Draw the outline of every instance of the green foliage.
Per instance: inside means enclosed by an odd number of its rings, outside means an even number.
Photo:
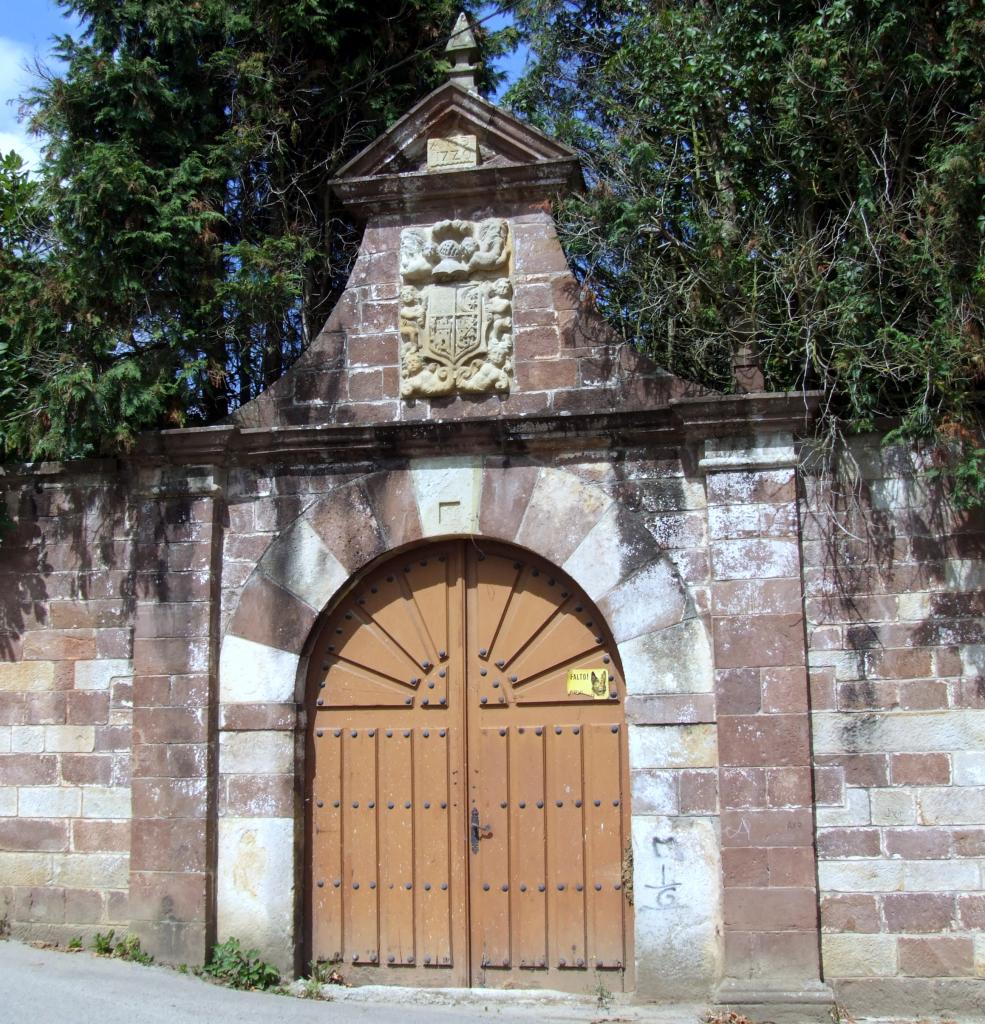
[[[52,73],[31,96],[32,125],[46,143],[40,178],[29,180],[13,156],[0,163],[0,447],[0,457],[61,458],[125,450],[143,428],[205,423],[221,418],[279,376],[321,327],[344,286],[359,236],[335,202],[328,183],[336,169],[444,78],[444,44],[460,6],[458,0],[353,4],[347,0],[200,0],[192,5],[180,0],[58,0],[82,22],[81,38],[62,37],[56,45],[65,73]]]
[[[974,0],[826,0],[822,3],[716,0],[528,0],[517,9],[521,26],[531,39],[536,60],[507,97],[511,105],[583,153],[590,185],[587,195],[566,201],[558,209],[565,246],[604,314],[623,336],[687,379],[729,391],[732,354],[749,344],[759,349],[771,390],[821,389],[823,429],[832,439],[848,431],[891,430],[894,438],[925,439],[938,446],[959,502],[985,498],[982,429],[985,359],[985,18]]]
[[[75,936],[70,939],[67,945],[67,950],[74,951],[82,950],[84,947],[83,941],[81,936]]]
[[[112,956],[114,947],[113,941],[115,930],[110,929],[108,933],[96,933],[93,940],[92,949],[96,954],[104,956]]]
[[[265,990],[277,986],[280,981],[280,975],[276,968],[261,959],[258,950],[254,949],[243,951],[238,939],[231,938],[213,947],[212,956],[201,972],[232,988]]]
[[[141,949],[141,943],[139,937],[129,933],[118,943],[113,951],[113,956],[120,959],[145,965],[150,965],[154,959],[152,955]]]

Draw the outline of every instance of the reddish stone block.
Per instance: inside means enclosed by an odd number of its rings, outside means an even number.
[[[72,822],[72,851],[81,853],[128,852],[130,848],[130,821],[104,821],[84,819],[78,819]]]
[[[751,887],[764,888],[769,886],[769,869],[767,851],[759,849],[739,848],[727,848],[722,850],[723,885],[727,887]]]
[[[68,724],[83,725],[105,724],[108,720],[110,703],[110,694],[106,691],[71,691],[66,694],[66,716]]]
[[[134,678],[133,684],[132,698],[134,707],[155,707],[166,706],[170,704],[171,684],[171,677],[166,675],[139,675]]]
[[[552,390],[577,387],[579,380],[579,364],[576,359],[558,359],[518,362],[516,366],[517,384],[525,391]]]
[[[371,508],[373,518],[383,531],[389,548],[393,549],[421,538],[422,530],[411,474],[404,469],[371,474],[365,481],[365,492]]]
[[[816,894],[813,888],[748,888],[725,888],[723,896],[723,911],[725,927],[744,931],[817,930]]]
[[[307,513],[307,520],[343,565],[352,571],[359,569],[383,552],[384,545],[371,502],[362,487],[353,484],[333,492]],[[297,647],[284,649],[299,650],[311,623],[310,618],[305,633]],[[251,634],[237,634],[247,636],[253,638]]]
[[[525,319],[527,323],[522,328],[518,323],[514,335],[514,344],[517,362],[524,362],[537,359],[557,358],[560,351],[560,337],[558,328],[550,322],[536,326],[529,325],[532,318],[529,314]],[[517,323],[516,316],[513,323]]]
[[[847,754],[819,755],[814,758],[819,766],[836,766],[843,770],[845,782],[850,785],[868,788],[889,786],[888,756],[883,754]]]
[[[959,894],[957,898],[957,907],[960,925],[967,929],[981,930],[985,929],[985,894],[981,893]]]
[[[955,856],[962,857],[976,857],[985,856],[985,829],[975,828],[971,829],[955,829],[952,834]]]
[[[899,707],[899,683],[890,682],[862,680],[843,683],[837,687],[838,710],[853,711],[872,709],[877,710],[891,710]]]
[[[103,890],[83,889],[66,889],[64,894],[65,898],[65,922],[69,924],[91,925],[101,922],[103,915],[104,898],[106,894]]]
[[[730,978],[763,981],[775,985],[778,980],[790,979],[792,987],[803,984],[804,978],[818,978],[820,971],[818,942],[816,931],[744,931],[726,930],[723,937],[725,975]]]
[[[73,785],[96,785],[107,786],[111,784],[113,769],[113,757],[109,754],[81,753],[67,753],[61,755],[62,767],[62,778],[64,782]]]
[[[187,708],[204,708],[209,706],[212,682],[207,674],[190,674],[172,677],[170,687],[169,702],[172,706]]]
[[[934,936],[921,938],[902,937],[899,941],[899,957],[900,971],[904,976],[937,978],[952,977],[974,977],[974,948],[972,938]]]
[[[26,633],[23,638],[23,657],[24,661],[35,660],[63,661],[92,660],[97,656],[95,631],[91,629],[63,630],[46,629]]]
[[[762,712],[777,714],[798,713],[806,713],[808,706],[807,668],[798,667],[771,667],[762,669]]]
[[[718,799],[717,772],[713,770],[704,771],[686,770],[680,773],[679,782],[679,805],[681,814],[715,814],[718,809]]]
[[[950,761],[948,755],[941,753],[921,753],[919,754],[893,754],[890,758],[890,770],[892,785],[949,785],[951,780]]]
[[[796,666],[804,664],[803,618],[798,614],[786,615],[767,615],[713,618],[715,662],[717,668],[742,668],[772,666]]]
[[[133,813],[135,818],[201,818],[207,814],[207,782],[203,779],[135,778],[132,783]]]
[[[828,860],[847,857],[877,857],[881,854],[879,829],[858,827],[846,827],[844,828],[824,828],[818,830],[817,841],[818,856],[822,859]]]
[[[779,504],[796,501],[796,480],[793,468],[783,470],[719,472],[709,473],[707,480],[708,503],[731,505],[739,504],[768,503]]]
[[[64,851],[68,849],[68,819],[8,818],[0,818],[0,851]]]
[[[139,744],[202,743],[207,741],[207,722],[205,709],[186,709],[167,707],[165,708],[135,708],[133,714],[133,734],[134,742]]]
[[[398,334],[371,334],[369,335],[349,335],[346,340],[348,361],[350,366],[371,366],[375,367],[398,364]]]
[[[946,931],[950,929],[956,917],[955,895],[944,893],[908,893],[888,893],[883,896],[883,912],[887,930],[894,933],[926,933]]]
[[[766,806],[766,771],[759,768],[742,768],[722,767],[720,771],[720,789],[722,808],[762,808]]]
[[[207,639],[163,638],[139,638],[134,641],[134,667],[136,675],[170,675],[199,672],[208,668],[210,653]]]
[[[813,790],[810,767],[798,767],[772,768],[767,770],[767,804],[774,807],[793,806],[813,806]]]
[[[761,673],[759,669],[732,668],[734,669],[718,669],[715,674],[716,682],[717,705],[720,715],[734,715],[755,714],[761,710]]]
[[[805,847],[784,847],[772,848],[767,851],[769,880],[769,887],[794,888],[808,888],[813,890],[816,886],[816,865],[813,845]]]
[[[831,894],[823,897],[820,906],[820,912],[823,931],[834,932],[879,933],[882,928],[878,899],[875,895],[861,894]]]
[[[49,607],[51,627],[55,629],[91,629],[125,625],[128,614],[123,602],[118,599],[90,599],[88,600],[68,600],[52,601]]]
[[[12,915],[15,921],[26,923],[58,924],[65,920],[64,897],[64,890],[58,887],[34,888],[14,890],[16,894]]]
[[[721,813],[721,831],[723,847],[810,846],[813,841],[813,816],[810,809],[731,810],[723,809]]]
[[[948,684],[938,680],[921,680],[911,682],[904,682],[899,684],[899,707],[904,710],[936,710],[948,708]]]
[[[95,750],[101,752],[125,752],[130,750],[132,742],[132,728],[128,725],[118,725],[114,726],[95,726]]]
[[[0,692],[0,725],[20,725],[27,724],[28,719],[26,694],[22,692]]]
[[[844,775],[841,767],[817,767],[814,771],[814,785],[815,801],[818,805],[833,806],[842,806],[845,801],[845,790]]]
[[[931,651],[923,649],[901,649],[899,650],[875,650],[866,652],[865,657],[866,676],[870,678],[911,679],[928,677],[932,674]]]
[[[719,763],[724,766],[763,766],[808,765],[810,759],[807,715],[757,715],[741,716],[719,715]]]
[[[130,877],[130,913],[134,919],[146,921],[204,921],[207,912],[208,884],[207,875],[203,872],[193,872],[185,873],[132,871]]]
[[[0,778],[5,786],[32,785],[55,785],[58,781],[58,759],[57,755],[35,754],[0,754]]]
[[[136,819],[132,821],[130,866],[132,871],[197,872],[207,871],[207,824],[199,819]]]
[[[133,778],[153,777],[190,778],[204,777],[207,769],[207,747],[204,743],[178,743],[144,744],[136,746],[133,753]]]

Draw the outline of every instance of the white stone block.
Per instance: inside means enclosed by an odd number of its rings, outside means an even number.
[[[889,892],[902,890],[904,883],[904,863],[899,861],[867,860],[845,860],[843,861],[820,861],[818,865],[819,887],[822,892]]]
[[[897,946],[896,937],[892,935],[854,934],[822,934],[821,939],[822,963],[825,978],[894,977],[897,971]]]
[[[262,956],[286,972],[291,970],[294,950],[294,820],[285,818],[225,818],[219,820],[217,887],[218,940],[248,936],[248,945],[259,949]]]
[[[2,786],[0,789],[0,817],[9,817],[17,815],[17,788],[10,786]]]
[[[631,772],[632,807],[635,814],[677,815],[679,811],[678,782],[678,773],[672,770],[644,769]]]
[[[131,792],[129,787],[114,787],[88,786],[82,788],[82,816],[86,818],[115,819],[127,819],[131,817]]]
[[[961,592],[976,592],[985,589],[985,561],[978,559],[948,559],[945,563],[945,584],[949,590]]]
[[[700,466],[706,470],[718,470],[767,469],[771,466],[787,467],[796,465],[797,453],[792,434],[788,432],[767,433],[757,432],[748,436],[712,438],[705,441]]]
[[[77,787],[63,787],[40,786],[36,787],[20,787],[18,791],[18,812],[21,817],[51,818],[60,817],[79,817],[81,810],[81,790]]]
[[[641,997],[694,998],[696,992],[706,992],[717,978],[720,970],[721,884],[719,845],[715,825],[704,819],[635,815],[632,820],[633,854],[633,890],[636,940],[637,992]]]
[[[23,661],[21,662],[0,662],[0,691],[40,691],[49,690],[53,687],[54,675],[54,663],[47,661]]]
[[[985,978],[985,933],[978,932],[973,935],[974,941],[974,964],[975,976],[979,978]]]
[[[963,749],[979,749],[985,747],[985,711],[975,710],[870,713],[817,712],[813,716],[814,751],[818,754],[908,752],[950,752]]]
[[[412,460],[410,464],[412,480],[424,536],[465,535],[478,533],[478,525],[482,480],[481,458],[468,456]]]
[[[900,620],[923,622],[930,618],[930,595],[926,593],[914,593],[898,595],[898,613]]]
[[[961,645],[960,650],[960,655],[962,666],[962,674],[967,677],[974,678],[985,678],[985,645]]]
[[[45,727],[45,752],[93,752],[95,744],[95,731],[93,726],[59,725],[49,725]]]
[[[952,771],[954,784],[959,787],[968,786],[980,786],[985,787],[985,751],[954,751],[952,758],[953,767]]]
[[[886,789],[876,788],[871,790],[870,797],[871,820],[874,825],[910,825],[916,823],[916,802],[912,792],[904,789]]]
[[[921,787],[917,796],[919,822],[926,825],[985,825],[985,787],[954,786],[952,787]]]
[[[261,571],[281,587],[292,593],[318,612],[322,611],[348,579],[349,574],[306,519],[300,519],[270,547],[260,562]]]
[[[130,677],[134,674],[132,661],[121,659],[100,659],[102,660],[79,661],[75,663],[75,688],[81,690],[108,690],[114,678]]]
[[[105,854],[88,853],[84,854],[52,854],[52,879],[54,884],[68,888],[101,889],[126,889],[129,883],[129,856],[125,854]]]
[[[846,797],[845,804],[841,806],[817,806],[815,811],[817,827],[833,827],[863,825],[870,824],[870,814],[869,791],[865,789],[850,787],[845,790]]]
[[[710,639],[704,622],[697,618],[690,618],[662,629],[635,637],[618,645],[627,692],[631,694],[682,693],[706,693],[714,690],[714,667]]]
[[[562,567],[571,577],[579,582],[589,598],[596,602],[624,578],[628,571],[641,564],[647,555],[632,543],[639,540],[637,536],[628,541],[620,529],[621,508],[613,504],[589,531]],[[652,546],[652,539],[646,534],[648,539],[647,550]]]
[[[219,774],[282,774],[294,772],[294,737],[290,732],[251,731],[247,732],[221,732],[219,739]]]
[[[12,726],[11,731],[11,751],[17,753],[43,753],[45,740],[45,726],[36,726]]]
[[[950,860],[903,861],[903,889],[912,892],[949,892],[975,890],[980,889],[980,862],[975,860],[952,859]]]
[[[799,576],[800,568],[800,554],[796,539],[745,539],[713,542],[710,546],[714,576],[720,580],[746,579],[785,578]]]
[[[52,884],[52,855],[33,852],[28,853],[14,852],[0,852],[0,878],[5,886],[46,886]]]
[[[223,641],[220,654],[220,703],[289,702],[295,700],[299,655],[227,633]]]
[[[687,611],[687,597],[677,571],[669,559],[663,557],[638,571],[608,593],[600,604],[617,644],[626,641],[682,621]]]
[[[0,753],[9,753],[11,750],[11,726],[0,726]]]
[[[743,505],[711,506],[708,510],[708,537],[712,541],[741,538],[758,535],[760,531],[760,506],[755,504]]]
[[[631,729],[629,733],[630,765],[633,770],[649,769],[688,768],[716,767],[718,762],[717,747],[717,727],[712,724],[638,726]]]

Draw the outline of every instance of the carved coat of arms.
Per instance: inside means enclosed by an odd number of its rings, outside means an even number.
[[[401,396],[406,397],[433,397],[455,393],[508,393],[513,373],[512,286],[508,275],[511,251],[508,224],[501,218],[480,221],[444,220],[428,228],[406,228],[401,234],[401,270],[400,327]]]

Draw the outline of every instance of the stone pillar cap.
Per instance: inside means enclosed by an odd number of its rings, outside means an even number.
[[[449,81],[470,92],[477,93],[475,74],[479,67],[477,62],[478,46],[470,19],[464,11],[458,17],[445,50],[452,62],[452,67],[449,73]]]

